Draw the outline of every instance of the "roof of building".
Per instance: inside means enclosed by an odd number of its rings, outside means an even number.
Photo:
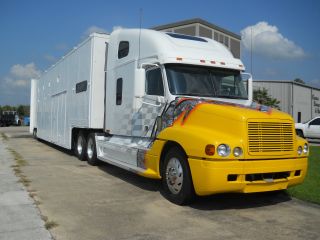
[[[291,80],[252,80],[255,82],[264,82],[279,83],[287,83],[297,85],[299,86],[313,89],[318,90],[320,91],[320,88],[316,87],[306,84],[301,83]]]
[[[198,23],[199,23],[213,29],[217,30],[233,37],[239,40],[241,40],[241,36],[225,29],[211,23],[200,18],[192,18],[194,19],[189,19],[173,23],[152,27],[151,29],[157,30],[161,30],[178,27],[191,24]]]

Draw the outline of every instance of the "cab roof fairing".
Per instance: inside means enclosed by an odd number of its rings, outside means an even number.
[[[139,50],[139,37],[140,39],[140,59],[148,59],[153,60],[157,59],[158,62],[162,64],[169,63],[180,63],[197,65],[214,67],[229,68],[242,71],[245,70],[242,60],[234,58],[230,51],[222,44],[211,39],[202,37],[199,39],[203,39],[206,41],[200,41],[171,37],[168,33],[145,29],[122,29],[114,32],[113,35],[120,35],[116,38],[131,41],[134,39],[132,47],[137,49],[130,49],[138,54]]]

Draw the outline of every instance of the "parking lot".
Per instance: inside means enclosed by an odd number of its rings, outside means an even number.
[[[13,153],[18,153],[26,163],[20,168],[29,181],[28,191],[34,193],[34,198],[41,213],[57,225],[49,230],[56,240],[65,239],[164,239],[311,239],[319,239],[320,233],[320,207],[291,198],[285,193],[237,194],[223,194],[198,199],[195,203],[189,206],[177,206],[167,201],[161,194],[160,181],[146,179],[108,164],[102,164],[98,167],[89,166],[86,162],[81,162],[69,152],[45,142],[34,140],[28,132],[27,127],[12,127],[8,128],[0,128],[0,143]]]

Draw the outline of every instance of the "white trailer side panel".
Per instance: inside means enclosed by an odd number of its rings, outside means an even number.
[[[39,79],[38,86],[38,113],[37,136],[40,138],[66,148],[71,149],[72,139],[72,128],[87,128],[103,129],[104,103],[104,68],[106,43],[110,36],[103,34],[92,34],[90,37],[60,60],[57,64],[52,67]]]

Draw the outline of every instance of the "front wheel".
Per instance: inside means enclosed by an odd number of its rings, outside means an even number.
[[[90,133],[88,136],[87,141],[87,149],[86,154],[88,163],[93,166],[98,165],[99,161],[97,157],[96,144],[95,139],[95,135],[94,133]]]
[[[179,205],[184,205],[189,203],[193,201],[195,196],[190,169],[187,161],[187,157],[183,151],[179,147],[175,147],[171,149],[166,155],[162,167],[162,182],[164,194],[167,199],[172,202]]]

